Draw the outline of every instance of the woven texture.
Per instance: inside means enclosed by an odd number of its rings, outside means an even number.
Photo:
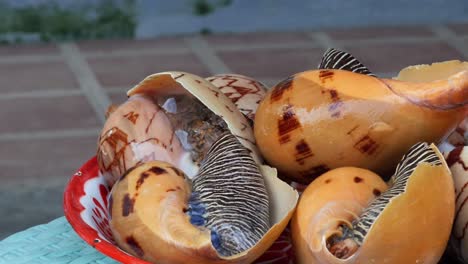
[[[81,264],[85,263],[106,264],[116,262],[100,253],[80,239],[68,223],[64,216],[47,224],[36,226],[8,237],[0,242],[0,264],[9,263],[17,264],[24,263],[60,263]]]

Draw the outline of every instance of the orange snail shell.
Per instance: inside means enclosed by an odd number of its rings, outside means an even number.
[[[418,162],[408,179],[405,187],[399,190],[397,196],[389,194],[396,191],[392,186],[398,186],[402,181],[396,180],[389,189],[379,176],[367,170],[349,167],[334,169],[320,176],[308,186],[302,195],[291,223],[294,244],[298,263],[437,263],[444,251],[449,237],[454,215],[454,192],[453,183],[449,169],[435,146],[431,144],[430,148],[440,161],[438,165],[429,161]],[[352,237],[345,240],[334,240],[334,235],[340,237],[346,234],[340,226],[352,226],[353,230],[359,230],[352,221],[362,222],[363,212],[368,209],[378,213],[360,244]],[[385,199],[391,197],[380,212],[377,205],[368,202]],[[405,166],[410,166],[411,161],[402,164],[402,171],[406,171]],[[412,154],[408,160],[415,158]]]
[[[468,101],[468,70],[462,71],[442,80],[427,82],[408,82],[381,78],[340,70],[327,69],[302,72],[294,75],[276,85],[266,96],[259,106],[256,116],[254,130],[258,146],[265,159],[283,174],[296,181],[303,183],[308,183],[327,170],[344,166],[352,166],[370,169],[387,179],[399,159],[408,148],[419,141],[438,142],[449,134],[464,118],[467,110],[466,105]]]

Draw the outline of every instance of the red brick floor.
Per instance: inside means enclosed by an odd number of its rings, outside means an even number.
[[[435,41],[437,42],[409,43],[383,43],[371,44],[364,46],[343,46],[351,53],[365,63],[367,67],[374,72],[397,72],[401,69],[409,65],[421,64],[425,64],[437,61],[443,61],[458,58],[463,58],[463,54],[462,54],[448,44],[442,41]]]
[[[421,38],[426,37],[434,37],[434,35],[430,28],[425,27],[409,26],[400,26],[396,27],[373,27],[363,28],[356,30],[340,29],[330,30],[326,32],[332,39],[337,40],[350,40],[373,39],[377,38],[380,39],[390,38],[413,37]]]
[[[81,164],[94,155],[96,149],[95,145],[102,122],[100,118],[101,105],[110,102],[119,103],[125,100],[125,91],[151,73],[169,70],[185,71],[205,76],[220,73],[212,63],[225,65],[222,70],[251,76],[271,85],[294,73],[316,67],[324,50],[329,47],[338,47],[351,52],[379,76],[394,76],[398,70],[408,65],[452,59],[468,60],[468,24],[442,26],[442,31],[427,27],[400,27],[327,30],[320,32],[293,32],[230,34],[201,37],[202,42],[208,49],[200,50],[190,41],[195,36],[183,36],[139,41],[125,40],[88,41],[68,44],[77,48],[78,53],[70,57],[62,44],[0,46],[0,143],[0,178],[2,182],[0,189],[0,239],[27,227],[45,222],[62,215],[62,191],[68,179]],[[78,56],[85,62],[70,68],[70,59]],[[202,55],[208,50],[213,56]],[[96,98],[93,93],[103,95]]]

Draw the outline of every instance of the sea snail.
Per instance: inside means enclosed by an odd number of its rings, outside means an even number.
[[[129,103],[135,104],[140,114],[132,124],[131,133],[141,133],[141,141],[125,142],[135,150],[143,141],[150,142],[143,150],[154,153],[152,157],[138,162],[130,168],[115,182],[110,195],[109,210],[111,215],[110,226],[117,244],[129,253],[151,262],[162,263],[204,263],[251,263],[263,253],[276,240],[288,223],[298,199],[298,193],[276,177],[276,170],[264,165],[256,147],[251,126],[232,101],[206,80],[191,74],[179,72],[165,72],[149,76],[128,92],[129,100],[111,113],[107,122],[114,122],[108,127],[117,127],[121,124],[131,125],[125,121]],[[107,134],[104,133],[100,141],[105,143]]]
[[[391,175],[392,169],[408,148],[419,141],[438,142],[446,137],[465,117],[468,99],[468,64],[462,64],[453,75],[440,76],[440,80],[423,82],[408,81],[378,78],[371,75],[369,70],[347,53],[330,50],[325,54],[319,69],[298,73],[282,81],[270,90],[260,104],[256,113],[254,130],[257,143],[260,150],[267,162],[278,169],[280,174],[301,183],[309,183],[316,177],[330,169],[346,166],[365,168],[376,172],[386,179]],[[413,72],[425,71],[432,66],[413,68]],[[454,71],[445,71],[448,75]]]
[[[352,167],[346,167],[335,169],[323,174],[310,184],[302,195],[291,223],[292,237],[298,263],[322,264],[337,263],[437,263],[443,253],[449,238],[455,210],[453,179],[443,157],[435,146],[424,143],[417,143],[406,154],[398,165],[388,187],[379,176],[368,170]]]

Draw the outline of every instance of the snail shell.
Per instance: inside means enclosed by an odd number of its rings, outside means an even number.
[[[451,151],[446,155],[447,163],[452,173],[454,181],[456,194],[456,211],[450,244],[459,258],[465,263],[468,263],[468,234],[466,234],[466,227],[468,223],[468,210],[466,210],[466,202],[468,198],[468,192],[467,188],[468,184],[468,148],[465,146],[458,146]]]
[[[126,173],[114,186],[111,195],[111,230],[115,235],[117,243],[127,251],[141,258],[159,263],[185,263],[189,258],[192,263],[250,263],[260,256],[278,237],[286,226],[294,210],[298,197],[297,192],[276,177],[276,170],[262,164],[262,160],[258,153],[252,131],[245,118],[231,101],[215,87],[200,77],[186,73],[176,72],[165,72],[149,76],[128,92],[129,97],[139,96],[149,97],[155,102],[164,97],[183,94],[197,98],[203,105],[226,124],[227,132],[219,136],[196,167],[196,174],[190,182],[185,172],[175,164],[170,162],[156,161],[141,163]],[[158,127],[161,131],[167,127]],[[180,138],[174,137],[174,143]]]
[[[107,119],[100,136],[97,155],[101,171],[110,187],[128,169],[142,162],[158,159],[159,160],[168,162],[180,168],[191,178],[195,175],[197,165],[189,159],[190,153],[184,150],[179,141],[174,140],[178,131],[171,127],[171,120],[165,113],[167,109],[161,109],[174,107],[174,100],[165,101],[155,104],[153,98],[142,92],[139,96],[132,96],[120,106],[111,105],[106,113]],[[260,101],[267,91],[264,85],[250,77],[236,74],[219,74],[206,79],[220,89],[213,94],[223,92],[234,104],[227,105],[225,110],[232,109],[236,106],[247,119],[243,119],[240,129],[244,129],[244,124],[253,124],[254,115]],[[187,73],[173,72],[175,77],[189,79],[194,76]],[[198,102],[186,100],[180,104],[190,106]],[[176,95],[187,93],[180,89],[172,94]],[[198,81],[194,81],[196,85],[202,86],[200,78],[196,77]],[[186,109],[186,111],[196,111],[197,109]],[[246,140],[254,140],[249,135]]]
[[[437,263],[444,251],[449,237],[454,216],[455,202],[453,183],[450,172],[442,156],[434,145],[419,142],[409,150],[399,164],[388,188],[379,176],[367,170],[347,167],[332,170],[322,175],[309,185],[302,195],[291,223],[294,244],[298,263]]]
[[[110,187],[129,169],[139,163],[157,159],[162,161],[166,161],[179,167],[185,167],[184,171],[190,175],[194,175],[193,166],[188,159],[188,154],[183,149],[179,141],[175,140],[174,133],[170,121],[159,106],[153,103],[150,97],[142,95],[138,96],[134,96],[112,111],[102,129],[98,144],[97,158],[100,170]]]
[[[308,71],[296,74],[282,81],[269,91],[257,110],[254,131],[258,146],[265,159],[283,174],[296,181],[307,184],[316,177],[330,169],[346,166],[352,166],[370,169],[387,179],[400,158],[408,148],[419,141],[438,142],[447,136],[465,116],[468,97],[468,71],[459,72],[445,79],[431,82],[407,82],[396,80],[378,78],[362,73],[362,69],[355,72],[350,71],[346,66],[343,70],[327,69]],[[351,56],[347,59],[356,62]],[[340,66],[338,59],[332,56]]]
[[[262,83],[250,77],[237,74],[220,74],[205,78],[214,85],[230,99],[231,99],[243,115],[244,114],[250,121],[254,121],[256,111],[260,102],[265,96],[267,89]]]

